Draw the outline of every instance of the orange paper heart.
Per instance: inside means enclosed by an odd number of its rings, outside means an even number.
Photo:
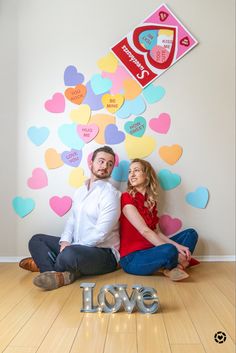
[[[124,95],[125,99],[130,100],[132,100],[136,98],[142,91],[142,89],[138,83],[133,79],[126,79],[125,81],[124,79],[123,85],[124,91]]]
[[[80,84],[73,88],[68,88],[65,90],[65,94],[66,98],[72,102],[72,103],[77,104],[81,104],[85,97],[87,91],[85,86],[81,84]]]
[[[45,162],[49,170],[50,169],[55,169],[60,167],[65,164],[63,162],[61,159],[60,155],[55,149],[51,148],[50,148],[46,150],[45,155]]]
[[[159,154],[162,159],[163,160],[167,163],[171,165],[175,164],[179,159],[181,156],[183,151],[181,146],[177,145],[167,146],[162,146],[159,150]]]
[[[111,124],[115,124],[115,117],[111,115],[105,114],[96,114],[92,116],[90,120],[90,124],[95,124],[98,126],[99,130],[98,134],[97,135],[94,140],[96,143],[101,144],[105,144],[105,137],[104,135],[106,127]]]

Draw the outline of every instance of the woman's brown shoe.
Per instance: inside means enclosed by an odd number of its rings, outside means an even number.
[[[30,257],[22,259],[19,263],[19,267],[26,270],[33,272],[40,272],[39,268],[37,266],[32,257]]]

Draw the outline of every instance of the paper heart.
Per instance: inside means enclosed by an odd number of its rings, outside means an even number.
[[[193,192],[191,192],[187,194],[185,198],[187,203],[194,207],[203,209],[204,208],[207,206],[209,197],[209,193],[207,188],[203,187],[199,187]]]
[[[187,48],[190,44],[190,41],[188,37],[187,36],[183,37],[180,41],[180,44],[186,46]]]
[[[150,105],[151,104],[155,103],[159,101],[163,98],[165,94],[165,90],[163,87],[159,86],[154,86],[153,84],[149,84],[148,86],[143,89],[143,93],[144,97],[147,101]]]
[[[87,91],[85,86],[81,84],[78,85],[74,87],[76,88],[67,88],[65,91],[65,95],[68,100],[75,104],[79,104],[78,105],[82,103],[86,95],[86,91]]]
[[[112,86],[112,82],[111,80],[107,78],[103,78],[100,74],[95,74],[97,75],[92,76],[91,81],[90,79],[92,89],[96,96],[97,95],[104,93],[107,93],[110,89]]]
[[[131,78],[132,79],[125,79],[123,83],[124,92],[124,96],[126,100],[132,100],[139,96],[142,91],[142,89],[139,84],[135,80]]]
[[[159,170],[158,177],[159,180],[161,188],[165,190],[170,190],[177,187],[181,182],[181,177],[177,174],[175,174],[170,171],[166,169]]]
[[[170,146],[162,146],[159,150],[159,154],[162,159],[167,163],[171,165],[175,164],[178,161],[182,154],[182,147],[177,144]]]
[[[86,124],[88,123],[91,116],[91,109],[89,105],[85,104],[81,104],[77,109],[72,110],[69,116],[72,121],[77,124]]]
[[[61,154],[61,158],[65,164],[66,164],[72,167],[78,167],[81,161],[82,157],[82,150],[71,149],[71,151],[65,151]]]
[[[32,212],[35,207],[35,202],[33,199],[29,198],[24,198],[17,196],[12,201],[12,205],[16,214],[22,218],[29,214],[31,212]]]
[[[82,168],[78,167],[79,168],[76,168],[70,173],[69,178],[69,182],[70,186],[75,187],[73,188],[78,188],[82,186],[86,178],[84,175],[84,170]]]
[[[68,196],[58,197],[60,196],[54,196],[49,199],[49,203],[51,208],[57,215],[61,217],[65,215],[71,208],[72,204],[72,199]]]
[[[130,163],[128,161],[122,160],[124,161],[120,161],[119,165],[113,169],[111,176],[115,181],[124,182],[128,180],[128,176],[129,166]]]
[[[127,133],[133,136],[138,137],[142,137],[145,131],[146,127],[146,120],[141,116],[139,116],[135,118],[134,121],[130,121],[125,123],[124,128]]]
[[[104,94],[102,98],[102,103],[105,108],[111,113],[114,113],[120,109],[124,102],[124,96],[120,94],[113,95],[109,94]]]
[[[154,30],[149,30],[141,33],[139,37],[139,41],[146,49],[151,50],[157,43],[158,31]]]
[[[65,108],[65,100],[63,94],[59,93],[55,93],[52,98],[52,99],[46,101],[44,105],[46,110],[52,113],[60,113],[64,112]]]
[[[81,138],[85,143],[87,143],[94,139],[98,133],[99,131],[99,129],[97,125],[95,124],[89,124],[87,125],[78,125],[77,128],[77,132]]]
[[[27,185],[32,189],[40,189],[47,186],[48,184],[48,180],[47,175],[43,169],[41,168],[35,168],[32,172],[32,177],[29,178],[27,182]]]
[[[62,143],[71,148],[79,150],[84,146],[84,141],[78,136],[77,129],[77,125],[75,124],[65,124],[61,126],[60,126],[58,130],[58,134],[62,142]]]
[[[92,159],[93,153],[92,151],[91,154],[90,152],[87,158],[87,163],[89,167]],[[119,157],[115,152],[115,164],[114,165],[115,167],[119,165]]]
[[[130,78],[131,78],[131,76],[125,68],[124,66],[118,66],[116,71],[114,73],[102,72],[102,77],[105,78],[109,78],[112,82],[112,86],[109,93],[114,94],[120,93],[123,87],[123,83],[125,79]]]
[[[160,21],[164,22],[168,17],[170,15],[164,11],[160,11],[159,14]]]
[[[64,82],[66,86],[75,86],[79,84],[83,83],[84,79],[84,75],[82,73],[78,73],[77,69],[75,66],[71,65],[67,67],[64,72]]]
[[[46,150],[45,155],[45,162],[49,170],[50,169],[55,169],[60,167],[64,164],[62,160],[61,159],[60,154],[55,150],[56,149],[50,148]]]
[[[118,60],[111,51],[106,56],[98,60],[97,64],[99,68],[103,71],[109,72],[110,73],[114,73],[116,71],[118,64]]]
[[[125,148],[129,159],[140,158],[144,158],[148,156],[154,151],[156,144],[156,143],[155,139],[149,136],[145,135],[139,138],[131,136],[132,135],[127,135],[125,141]]]
[[[161,113],[157,118],[154,118],[150,119],[149,124],[150,128],[154,131],[158,133],[165,134],[167,133],[170,127],[171,119],[169,114],[165,113]]]
[[[167,215],[163,215],[160,217],[159,224],[160,228],[163,234],[164,234],[167,236],[169,236],[175,233],[180,230],[182,226],[182,222],[180,219],[176,218],[172,218],[171,216]]]
[[[39,146],[45,142],[49,135],[49,129],[46,127],[42,127],[38,128],[33,126],[28,129],[27,134],[29,138],[32,142],[33,143],[37,146]]]
[[[89,81],[86,85],[87,93],[83,102],[84,104],[88,104],[90,106],[91,110],[99,110],[103,108],[103,105],[101,101],[103,94],[96,95],[93,91],[91,86],[91,82]]]
[[[146,105],[141,95],[132,100],[126,100],[122,107],[116,112],[116,116],[122,119],[128,118],[131,115],[139,115],[143,113],[146,109]]]
[[[105,130],[107,126],[111,124],[115,124],[115,117],[111,115],[105,114],[96,114],[91,117],[90,122],[91,123],[95,124],[99,127],[99,131],[94,141],[99,144],[105,144]]]
[[[133,33],[133,43],[136,48],[140,51],[144,53],[145,53],[145,60],[149,62],[155,68],[163,70],[168,68],[171,65],[174,58],[176,42],[176,28],[174,27],[169,27],[161,25],[155,25],[143,24],[135,29]],[[169,49],[167,57],[166,56],[164,61],[161,56],[154,59],[150,54],[150,50],[143,46],[142,42],[140,42],[140,38],[141,38],[143,33],[146,33],[146,31],[154,31],[166,33],[164,32],[168,31],[168,37],[169,37],[171,41],[171,45]],[[163,43],[159,43],[159,39],[158,38],[157,44],[158,46]],[[161,45],[163,48],[164,46]]]
[[[111,124],[107,126],[105,130],[105,140],[107,144],[118,144],[124,141],[125,140],[125,136],[124,132],[120,131],[119,131],[117,126],[113,124]]]

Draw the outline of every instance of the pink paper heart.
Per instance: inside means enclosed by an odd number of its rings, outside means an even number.
[[[50,198],[49,203],[51,208],[57,215],[61,217],[65,215],[70,209],[72,205],[72,199],[68,196],[61,197],[57,196],[54,196]]]
[[[166,134],[168,131],[170,127],[171,119],[169,114],[165,113],[161,113],[159,116],[159,117],[151,119],[149,122],[149,124],[150,128],[156,132],[163,134]]]
[[[85,143],[87,143],[94,139],[98,133],[99,131],[99,129],[97,125],[95,124],[89,124],[87,125],[78,125],[77,128],[77,132],[81,138]]]
[[[43,169],[41,168],[35,168],[32,172],[32,177],[29,178],[27,182],[28,187],[29,187],[32,189],[40,189],[47,186],[48,184],[48,180],[47,175]]]
[[[160,228],[164,235],[169,236],[177,232],[182,226],[182,222],[180,219],[176,218],[172,218],[171,216],[167,215],[163,215],[160,217],[159,224]]]
[[[45,109],[50,112],[53,113],[60,113],[64,112],[65,108],[65,99],[63,94],[59,93],[55,93],[52,98],[52,99],[46,101],[45,104]]]

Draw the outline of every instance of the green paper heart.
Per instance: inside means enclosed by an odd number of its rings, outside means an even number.
[[[124,126],[125,131],[129,134],[135,137],[142,137],[146,129],[146,121],[142,116],[138,116],[132,121],[126,122]]]

